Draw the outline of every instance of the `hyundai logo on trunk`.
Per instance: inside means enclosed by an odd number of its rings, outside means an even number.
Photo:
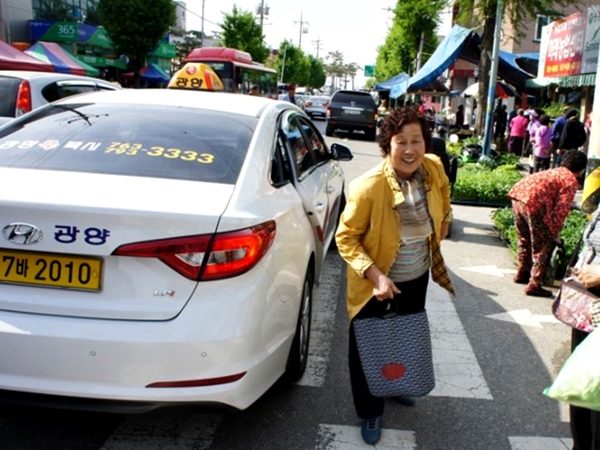
[[[9,241],[16,244],[24,244],[22,245],[34,244],[42,240],[43,234],[41,230],[35,226],[27,223],[11,223],[3,228],[2,231],[3,236]]]

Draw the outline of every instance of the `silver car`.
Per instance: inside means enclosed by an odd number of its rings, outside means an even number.
[[[107,90],[121,90],[121,87],[101,79],[84,76],[46,72],[16,71],[0,71],[0,117],[17,117],[56,100],[74,95],[91,92]]]
[[[306,114],[313,119],[319,117],[325,119],[326,115],[327,107],[329,106],[330,98],[329,96],[324,96],[312,96],[306,101],[304,105],[304,109]]]

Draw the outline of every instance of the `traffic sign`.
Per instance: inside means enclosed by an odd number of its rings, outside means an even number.
[[[373,65],[366,65],[364,68],[364,76],[367,77],[373,77],[375,72],[375,66]]]

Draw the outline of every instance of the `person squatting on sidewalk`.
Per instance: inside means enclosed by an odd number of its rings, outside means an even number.
[[[559,241],[559,234],[570,211],[579,184],[577,178],[584,174],[587,164],[587,156],[582,152],[575,149],[564,153],[560,167],[535,173],[527,176],[513,186],[507,195],[512,201],[512,206],[518,238],[517,255],[518,267],[514,282],[527,285],[525,292],[528,296],[549,297],[553,295],[551,291],[541,288],[554,243]]]
[[[350,194],[336,233],[336,241],[340,254],[347,264],[347,308],[350,322],[349,335],[349,367],[352,392],[357,415],[364,420],[361,433],[364,441],[372,445],[380,439],[384,399],[371,395],[361,363],[354,330],[354,320],[377,316],[377,302],[396,301],[400,315],[424,311],[430,271],[434,281],[454,294],[440,249],[440,242],[447,234],[452,217],[449,182],[439,157],[425,152],[432,147],[431,131],[425,119],[412,107],[394,109],[385,119],[379,133],[379,146],[384,159],[380,164],[350,183]],[[412,398],[396,397],[401,404],[410,405],[415,402]]]

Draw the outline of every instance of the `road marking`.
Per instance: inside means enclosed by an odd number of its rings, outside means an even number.
[[[151,450],[155,449],[184,450],[210,450],[215,433],[222,420],[223,415],[196,414],[168,411],[157,411],[140,415],[129,415],[116,429],[102,447],[101,450],[123,450],[140,449]]]
[[[561,323],[552,315],[536,315],[527,309],[523,309],[519,310],[516,310],[484,316],[491,319],[492,319],[514,323],[524,326],[528,326],[536,328],[543,328],[542,323],[548,323],[557,324]]]
[[[516,269],[503,269],[499,268],[495,265],[483,265],[485,266],[462,267],[458,269],[465,270],[482,274],[487,275],[503,278],[505,274],[516,274]]]
[[[468,234],[476,235],[493,236],[495,237],[499,234],[492,228],[483,228],[467,227],[463,227],[463,233]]]
[[[324,265],[319,287],[314,290],[313,303],[313,314],[311,326],[311,334],[309,346],[309,353],[305,375],[297,383],[298,385],[320,387],[325,384],[329,363],[329,358],[335,325],[335,320],[338,304],[337,294],[340,289],[340,285],[342,278],[342,258],[335,252],[329,252]]]
[[[509,440],[512,450],[569,450],[573,448],[573,440],[569,438],[560,438],[538,437],[509,437]]]
[[[333,425],[328,425],[320,424],[319,429],[318,438],[316,450],[359,450],[366,449],[389,450],[411,450],[416,449],[416,444],[415,433],[411,431],[387,429],[383,428],[380,441],[374,446],[367,445],[362,439],[361,434],[360,427],[353,426]]]
[[[493,399],[490,391],[456,310],[449,294],[442,288],[430,280],[427,297],[427,310],[431,329],[433,354],[436,382],[436,388],[428,395],[435,396],[469,398],[476,399]]]

